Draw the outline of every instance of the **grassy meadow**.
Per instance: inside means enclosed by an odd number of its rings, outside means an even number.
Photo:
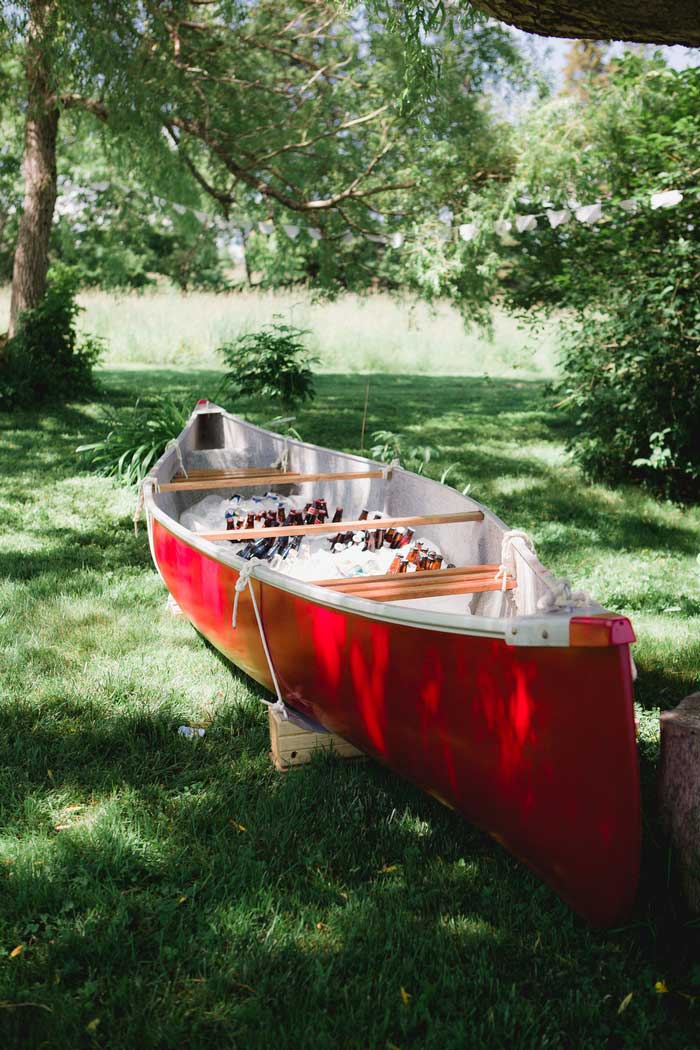
[[[460,314],[445,303],[434,307],[381,295],[347,296],[335,301],[314,300],[303,292],[287,293],[241,291],[225,295],[155,291],[117,296],[92,290],[79,297],[84,310],[80,322],[81,328],[107,340],[103,367],[140,368],[147,365],[171,368],[220,369],[222,363],[215,350],[224,342],[267,323],[278,315],[287,323],[310,330],[309,344],[320,359],[319,370],[334,373],[373,371],[438,374],[553,375],[555,328],[552,324],[533,335],[504,313],[495,313],[493,340],[488,340],[475,331],[466,331]],[[0,319],[9,315],[9,292],[0,289]]]
[[[700,672],[700,510],[659,503],[635,490],[588,485],[564,457],[565,426],[547,395],[555,332],[529,337],[506,318],[497,318],[494,343],[464,333],[455,314],[373,299],[294,307],[294,322],[312,327],[321,354],[316,401],[298,413],[296,425],[305,439],[359,452],[362,411],[369,371],[368,432],[389,428],[437,449],[429,474],[455,464],[449,482],[487,503],[513,527],[529,530],[545,563],[632,619],[635,626],[644,822],[642,881],[634,914],[625,928],[604,932],[588,929],[556,896],[488,837],[373,762],[345,763],[326,757],[283,777],[270,766],[262,692],[209,648],[185,621],[170,617],[143,531],[133,536],[134,494],[90,473],[73,450],[103,433],[99,405],[123,406],[164,391],[192,400],[215,393],[222,377],[214,349],[220,339],[291,309],[293,296],[109,296],[86,295],[84,325],[109,339],[110,349],[100,371],[101,401],[54,410],[0,414],[0,652],[0,1047],[187,1047],[395,1048],[697,1046],[700,1015],[700,922],[684,915],[675,895],[673,862],[654,816],[659,713],[698,687]],[[241,399],[227,404],[259,423],[275,415],[273,407]],[[205,726],[206,737],[191,741],[176,733],[181,723]]]

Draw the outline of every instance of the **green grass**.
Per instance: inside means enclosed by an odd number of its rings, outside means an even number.
[[[466,331],[461,316],[448,305],[441,304],[434,309],[383,295],[345,296],[334,302],[315,301],[308,293],[238,292],[229,294],[193,293],[188,295],[162,290],[118,297],[97,291],[85,293],[79,298],[85,310],[80,322],[83,329],[108,339],[109,348],[104,367],[125,366],[140,368],[145,364],[164,367],[221,369],[222,363],[215,350],[223,343],[268,322],[277,313],[289,323],[311,330],[310,345],[319,355],[323,372],[386,371],[390,372],[548,376],[553,373],[556,326],[551,323],[534,334],[520,327],[513,319],[497,310],[494,315],[494,332],[491,341],[476,331]],[[1,320],[9,315],[9,291],[0,289],[0,332],[5,328]]]
[[[135,538],[131,525],[133,495],[87,473],[72,449],[99,435],[95,405],[1,417],[0,588],[0,1047],[199,1047],[388,1048],[696,1046],[700,981],[699,927],[685,918],[674,896],[674,871],[653,812],[659,712],[697,687],[700,664],[700,512],[655,503],[637,492],[586,485],[562,456],[563,430],[544,398],[543,381],[384,373],[371,377],[368,429],[399,429],[442,449],[429,472],[457,463],[451,482],[471,489],[510,524],[531,531],[544,561],[632,618],[637,631],[645,835],[642,883],[633,919],[624,930],[590,931],[544,885],[487,837],[380,766],[321,759],[285,777],[271,769],[260,690],[209,649],[186,623],[169,616],[143,531]],[[297,424],[304,438],[357,451],[366,378],[348,371],[318,376],[318,400],[300,413]],[[162,389],[194,399],[217,388],[219,372],[137,367],[133,364],[102,372],[106,400],[117,406]],[[257,422],[271,418],[272,409],[243,401],[234,407]],[[207,725],[205,738],[189,742],[176,734],[179,723]]]

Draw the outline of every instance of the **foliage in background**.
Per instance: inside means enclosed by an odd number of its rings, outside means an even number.
[[[192,402],[183,403],[169,396],[153,396],[143,405],[138,399],[133,409],[102,409],[102,421],[110,428],[104,438],[79,446],[75,451],[84,456],[95,472],[104,476],[115,477],[119,483],[130,486],[139,484],[170,443],[179,435],[191,414]]]
[[[224,378],[231,390],[240,395],[259,397],[279,403],[284,411],[313,398],[315,393],[311,366],[319,359],[306,348],[303,340],[308,331],[277,321],[252,332],[246,333],[232,342],[223,344],[220,351],[229,370]]]
[[[78,334],[75,323],[82,308],[76,302],[77,283],[74,273],[62,266],[57,266],[50,274],[49,285],[43,299],[37,307],[22,314],[17,334],[6,343],[0,355],[0,408],[7,410],[11,405],[26,406],[53,401],[80,400],[95,392],[93,368],[103,350],[102,342],[91,336]]]
[[[234,280],[228,248],[246,249],[248,276],[270,288],[310,281],[327,292],[408,285],[434,298],[434,283],[412,257],[390,248],[391,234],[403,229],[423,240],[424,215],[447,205],[454,209],[512,169],[511,126],[503,117],[499,97],[528,87],[533,77],[512,34],[480,17],[445,17],[441,4],[396,5],[388,0],[352,7],[330,3],[225,0],[211,7],[179,0],[174,8],[125,2],[115,18],[111,3],[65,0],[51,6],[55,44],[48,57],[61,99],[58,146],[59,198],[51,252],[76,268],[82,282],[107,288],[142,287],[162,275],[182,288],[222,288]],[[7,93],[12,102],[3,118],[3,149],[0,155],[0,202],[16,208],[21,195],[22,108],[16,102],[26,91],[23,68],[27,0],[0,10],[0,28],[8,30]],[[17,226],[15,209],[0,234],[0,274],[9,278]],[[256,234],[257,222],[273,220],[276,232],[272,238]],[[245,245],[231,243],[235,226],[244,231]],[[299,227],[295,239],[283,233],[285,223]],[[308,235],[309,227],[321,230],[320,241]]]
[[[520,161],[504,202],[506,213],[565,208],[573,198],[581,202],[611,201],[600,224],[591,228],[574,221],[552,230],[544,219],[535,230],[501,244],[493,233],[485,235],[474,250],[498,254],[498,278],[512,307],[548,310],[564,306],[574,318],[564,337],[562,400],[573,412],[577,430],[572,441],[574,455],[590,476],[615,481],[628,478],[643,482],[660,495],[683,499],[700,499],[700,443],[696,438],[700,405],[700,224],[697,220],[700,140],[700,69],[672,70],[661,59],[631,54],[609,63],[604,76],[597,74],[573,97],[559,96],[537,108],[520,131]],[[650,194],[667,188],[685,191],[685,199],[677,208],[651,210]],[[635,214],[626,213],[619,205],[630,198],[641,202]]]

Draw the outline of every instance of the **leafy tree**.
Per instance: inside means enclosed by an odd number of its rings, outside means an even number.
[[[479,250],[495,253],[498,273],[508,301],[516,308],[566,308],[571,318],[563,345],[564,399],[574,410],[578,430],[572,448],[588,474],[612,480],[639,479],[661,494],[686,500],[700,496],[700,445],[696,438],[700,399],[700,232],[695,215],[699,182],[696,158],[700,144],[700,69],[670,70],[661,58],[630,55],[611,67],[608,79],[591,86],[590,99],[556,97],[537,109],[521,131],[518,168],[501,205],[505,213],[572,207],[572,202],[604,202],[603,221],[590,227],[574,220],[552,229],[544,219],[530,232],[501,244],[493,233],[485,234]],[[651,194],[672,189],[686,194],[678,207],[652,209]]]
[[[24,201],[14,256],[11,332],[21,311],[38,303],[44,291],[57,184],[60,129],[68,114],[84,116],[104,125],[114,163],[140,173],[163,196],[183,191],[182,171],[227,214],[265,220],[292,213],[323,233],[317,268],[319,275],[331,274],[341,238],[349,227],[359,237],[383,235],[374,210],[404,218],[438,197],[455,166],[453,154],[444,161],[435,145],[448,128],[462,140],[487,122],[478,107],[485,84],[518,66],[517,53],[505,32],[482,23],[466,28],[445,23],[440,4],[432,4],[421,24],[443,34],[459,77],[458,110],[451,115],[429,91],[420,96],[421,109],[412,108],[411,86],[419,77],[420,56],[435,52],[416,41],[410,4],[405,12],[389,2],[346,10],[323,0],[174,0],[164,3],[100,0],[23,0],[2,6],[4,36],[9,40],[11,59],[23,69],[26,106],[23,165]],[[481,151],[471,144],[459,171],[459,186],[469,186],[477,176]],[[409,47],[401,37],[407,26]]]

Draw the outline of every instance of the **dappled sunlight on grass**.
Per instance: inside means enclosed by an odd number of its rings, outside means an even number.
[[[319,1047],[354,1047],[565,1045],[574,1032],[581,1045],[691,1046],[694,1017],[689,1001],[653,993],[657,978],[690,995],[697,933],[678,915],[667,887],[668,857],[653,814],[659,712],[697,686],[700,658],[697,553],[700,548],[700,512],[656,503],[637,491],[588,485],[562,455],[565,431],[548,401],[544,382],[384,373],[371,377],[366,446],[374,429],[391,429],[438,450],[427,469],[434,478],[453,463],[450,482],[491,506],[511,526],[530,530],[545,563],[634,620],[645,819],[644,885],[629,930],[605,934],[589,930],[544,886],[491,839],[373,762],[343,763],[324,755],[284,778],[272,770],[261,690],[229,666],[180,619],[166,613],[164,589],[151,564],[145,531],[135,538],[131,522],[135,495],[90,474],[73,449],[103,433],[97,405],[0,418],[4,482],[0,495],[0,645],[2,652],[0,763],[0,1033],[9,1045],[88,1046],[87,1024],[119,1046],[221,1045]],[[359,452],[365,376],[320,374],[317,400],[299,412],[296,425],[306,440]],[[221,373],[135,367],[103,372],[104,402],[127,405],[161,391],[184,397],[213,396]],[[275,407],[241,399],[229,407],[260,423],[273,418]],[[206,727],[205,737],[188,741],[176,732],[180,724]],[[631,990],[636,998],[621,1016],[618,1005]],[[40,1005],[4,1009],[4,1002]]]

